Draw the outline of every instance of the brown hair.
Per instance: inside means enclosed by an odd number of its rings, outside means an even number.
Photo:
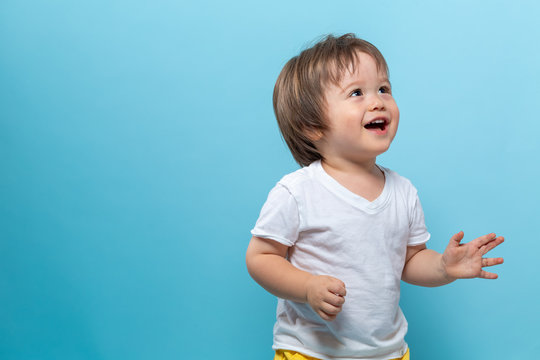
[[[273,96],[273,107],[281,133],[295,160],[303,167],[323,157],[310,139],[310,135],[325,133],[328,128],[325,118],[326,109],[325,88],[328,84],[338,85],[341,80],[345,70],[353,71],[358,60],[357,55],[359,51],[372,56],[376,63],[378,69],[388,75],[388,69],[385,59],[376,47],[367,41],[357,38],[352,32],[338,37],[327,35],[313,46],[303,51],[288,61],[282,70],[275,84]]]

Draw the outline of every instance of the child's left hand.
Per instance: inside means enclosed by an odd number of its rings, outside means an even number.
[[[503,258],[483,258],[484,255],[497,246],[501,244],[505,239],[501,236],[498,237],[493,233],[482,236],[464,244],[459,244],[465,234],[461,231],[452,237],[449,244],[443,254],[442,258],[443,268],[450,279],[469,278],[473,278],[496,279],[499,275],[482,270],[484,267],[503,264]]]

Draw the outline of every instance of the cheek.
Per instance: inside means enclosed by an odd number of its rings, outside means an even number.
[[[390,111],[392,115],[393,121],[395,121],[397,124],[399,121],[400,114],[399,109],[395,103],[395,101],[390,107]]]
[[[392,99],[389,103],[389,105],[388,105],[391,110],[392,113],[398,118],[399,118],[399,109],[397,105],[397,104],[393,98]]]

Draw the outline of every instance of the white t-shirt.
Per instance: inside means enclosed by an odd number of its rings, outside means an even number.
[[[283,177],[271,191],[251,234],[255,236],[274,240],[290,247],[288,257],[290,262],[299,269],[318,275],[329,275],[341,280],[346,284],[347,293],[342,310],[334,321],[328,322],[320,318],[308,304],[278,299],[277,320],[274,329],[273,349],[286,349],[323,359],[389,359],[403,356],[407,348],[404,338],[407,331],[407,322],[399,306],[401,277],[405,259],[407,246],[425,243],[431,237],[425,226],[423,211],[415,188],[409,180],[388,169],[378,166],[385,174],[385,186],[379,197],[371,202],[350,191],[325,172],[318,160],[309,165]]]

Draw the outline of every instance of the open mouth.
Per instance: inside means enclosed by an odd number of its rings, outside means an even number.
[[[376,130],[385,131],[388,125],[388,121],[384,119],[378,119],[374,120],[365,125],[364,127],[369,130]]]

